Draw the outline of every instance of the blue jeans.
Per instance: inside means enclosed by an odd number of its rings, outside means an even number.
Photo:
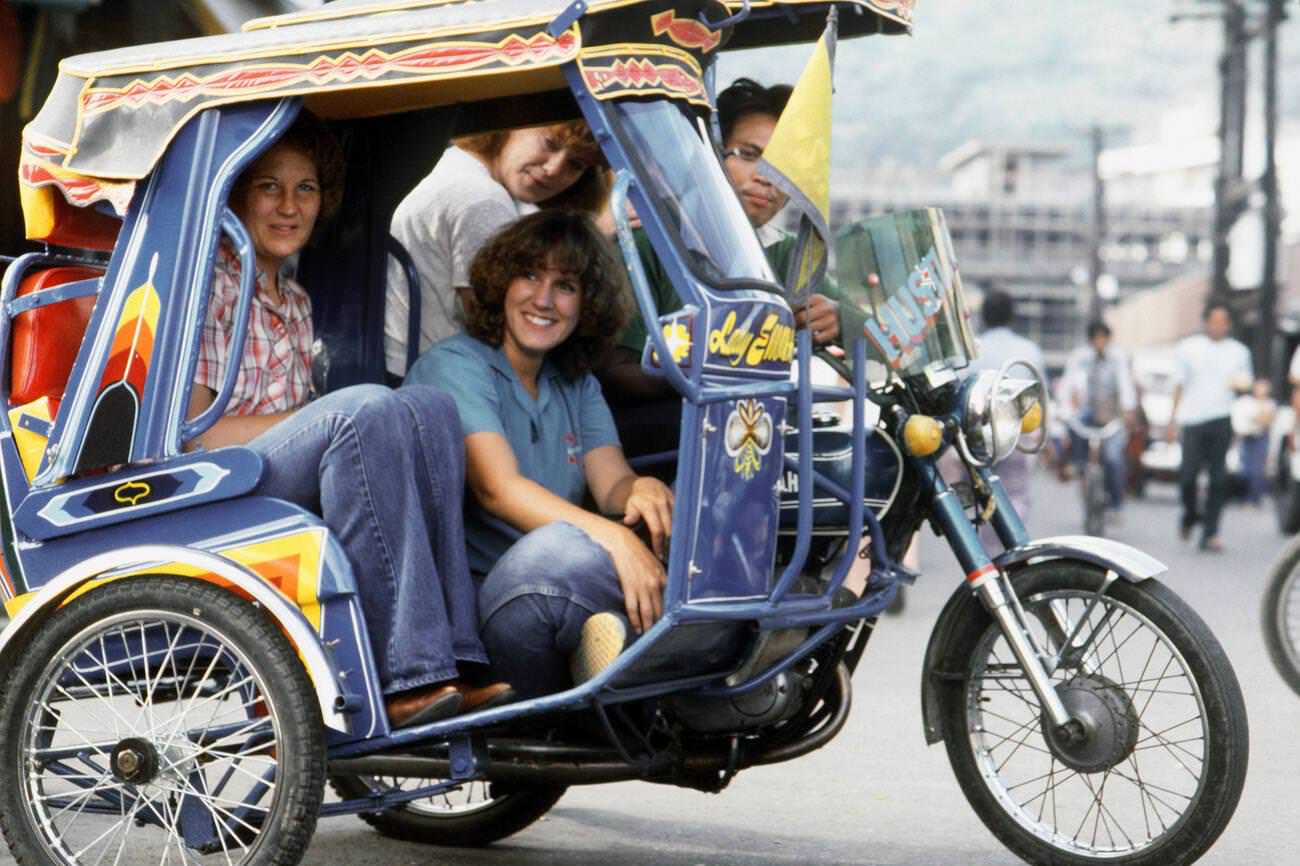
[[[1183,511],[1180,525],[1188,530],[1198,522],[1202,524],[1202,542],[1218,535],[1220,516],[1227,492],[1226,455],[1230,447],[1233,435],[1230,418],[1222,417],[1196,424],[1183,426],[1181,435],[1182,451],[1179,479]],[[1208,473],[1208,489],[1203,511],[1198,508],[1198,476],[1203,469]]]
[[[1259,504],[1268,490],[1270,480],[1268,476],[1267,463],[1269,444],[1268,433],[1240,437],[1240,455],[1243,473],[1246,483],[1246,500],[1252,504]]]
[[[421,385],[392,390],[379,385],[360,385],[338,390],[310,403],[248,444],[265,460],[264,475],[255,493],[285,500],[319,514],[351,560],[382,688],[386,694],[456,678],[458,662],[485,663],[488,658],[478,636],[475,592],[466,560],[462,518],[464,479],[463,436],[453,400],[431,386]]]
[[[1127,436],[1123,431],[1108,437],[1100,443],[1099,460],[1102,466],[1107,499],[1107,509],[1118,509],[1122,507],[1124,490],[1126,485],[1127,471],[1125,449]],[[1072,461],[1081,468],[1087,463],[1089,446],[1087,439],[1070,431]]]
[[[582,626],[591,615],[602,611],[621,612],[625,609],[622,590],[610,555],[582,529],[566,522],[555,522],[531,531],[510,547],[481,582],[478,594],[482,635],[496,676],[512,685],[520,697],[534,697],[561,691],[573,686],[567,661],[580,642]]]

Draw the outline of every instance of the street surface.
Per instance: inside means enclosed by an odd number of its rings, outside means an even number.
[[[921,731],[919,688],[922,656],[930,626],[959,578],[951,553],[926,530],[922,553],[923,578],[910,592],[903,615],[884,617],[856,675],[853,716],[840,736],[823,750],[791,763],[745,771],[719,796],[637,782],[571,789],[546,818],[510,839],[483,850],[438,849],[386,839],[351,817],[322,821],[305,861],[312,866],[413,866],[426,863],[501,866],[656,864],[660,866],[748,866],[754,864],[849,864],[856,866],[1013,866],[1020,861],[1001,847],[975,816],[954,781],[943,746],[926,747]],[[1202,865],[1300,864],[1294,804],[1300,789],[1300,697],[1291,693],[1273,671],[1259,633],[1259,601],[1270,561],[1284,543],[1270,512],[1230,505],[1222,527],[1225,554],[1201,554],[1175,537],[1176,507],[1172,485],[1151,484],[1146,502],[1130,503],[1113,537],[1144,549],[1170,565],[1165,580],[1195,606],[1225,646],[1243,686],[1250,716],[1251,762],[1245,793],[1232,823]],[[1042,475],[1028,524],[1039,535],[1079,532],[1081,520],[1077,491]],[[13,866],[14,859],[0,852],[0,866]]]

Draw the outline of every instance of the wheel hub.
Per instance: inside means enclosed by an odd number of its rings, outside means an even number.
[[[158,752],[148,741],[135,737],[125,739],[116,745],[110,754],[110,765],[113,774],[119,781],[137,786],[147,784],[157,777],[159,769]]]
[[[1102,772],[1125,760],[1134,750],[1138,738],[1139,722],[1138,715],[1126,691],[1109,679],[1097,673],[1078,676],[1057,686],[1056,690],[1073,721],[1058,728],[1044,714],[1042,722],[1044,737],[1056,758],[1073,770],[1084,773]]]

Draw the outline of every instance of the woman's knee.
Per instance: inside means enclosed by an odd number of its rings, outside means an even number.
[[[592,613],[602,610],[621,609],[623,596],[610,555],[584,531],[570,523],[558,521],[531,531],[509,548],[484,580],[479,595],[481,616],[486,620],[502,605],[522,595],[533,595],[548,598],[561,598]]]

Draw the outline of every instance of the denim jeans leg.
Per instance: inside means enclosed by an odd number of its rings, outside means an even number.
[[[463,538],[448,535],[446,510],[460,520],[463,449],[458,417],[438,392],[400,397],[383,386],[362,385],[336,391],[311,403],[249,444],[267,464],[256,493],[284,499],[320,514],[346,552],[353,567],[383,691],[391,693],[456,677],[456,660],[483,662],[487,655],[476,640],[457,649],[452,635],[472,633],[474,590],[465,564]],[[429,429],[448,427],[428,445],[420,440]],[[435,461],[426,456],[426,447],[446,451]],[[411,408],[424,399],[430,405],[423,411]],[[424,487],[437,482],[438,497]]]
[[[1227,496],[1226,456],[1231,444],[1233,435],[1230,418],[1224,417],[1207,422],[1203,425],[1204,431],[1204,462],[1208,469],[1208,486],[1205,513],[1202,529],[1202,540],[1218,536],[1220,516]]]
[[[1126,471],[1125,454],[1126,434],[1120,433],[1107,438],[1101,445],[1101,457],[1104,469],[1108,508],[1117,509],[1122,506],[1124,489],[1126,484]]]
[[[528,533],[505,553],[479,585],[479,606],[483,638],[496,676],[510,683],[523,698],[559,692],[572,686],[567,661],[580,642],[582,626],[591,615],[604,611],[624,611],[623,595],[612,561],[607,552],[579,528],[566,522],[555,522]]]
[[[1178,476],[1183,513],[1180,522],[1182,528],[1187,529],[1199,522],[1201,517],[1198,501],[1198,478],[1204,458],[1204,424],[1184,425],[1181,436],[1181,458]]]

